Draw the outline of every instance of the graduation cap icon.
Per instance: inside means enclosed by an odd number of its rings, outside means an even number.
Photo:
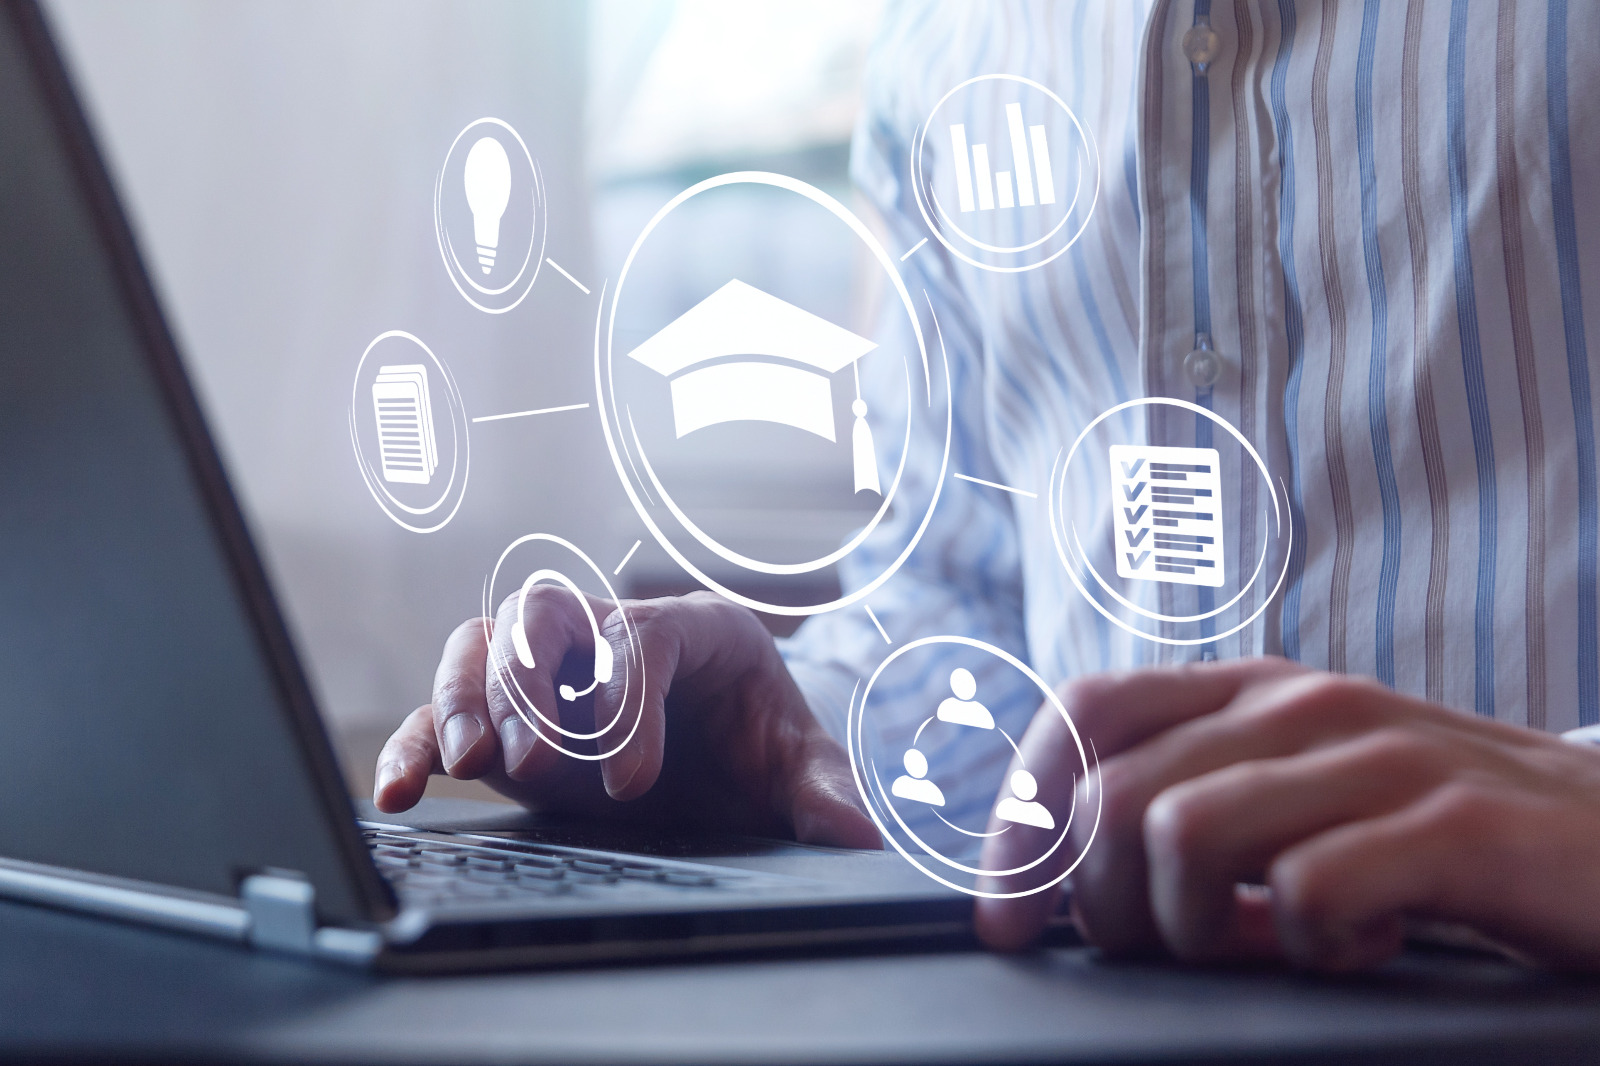
[[[873,342],[735,278],[631,351],[629,357],[669,379],[676,434],[680,438],[708,426],[733,421],[761,421],[783,424],[836,442],[831,377],[878,346]],[[865,490],[881,494],[873,440],[860,390],[857,368],[852,439],[856,493]]]

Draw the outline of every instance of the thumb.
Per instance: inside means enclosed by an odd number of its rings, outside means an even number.
[[[819,730],[797,753],[800,763],[791,789],[789,815],[796,839],[803,843],[855,849],[881,849],[883,845],[878,829],[858,804],[858,794],[845,751],[837,742]]]

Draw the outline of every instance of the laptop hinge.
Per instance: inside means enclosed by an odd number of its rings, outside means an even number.
[[[316,947],[315,888],[305,877],[286,871],[272,871],[248,876],[241,882],[240,895],[250,919],[248,937],[250,943],[259,948],[302,954],[314,954]]]

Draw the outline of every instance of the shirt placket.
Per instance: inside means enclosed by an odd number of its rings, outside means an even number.
[[[1213,209],[1213,179],[1228,174],[1214,157],[1214,123],[1213,92],[1228,93],[1232,64],[1245,61],[1212,20],[1213,0],[1171,0],[1151,8],[1142,58],[1139,102],[1142,199],[1145,209],[1143,354],[1148,394],[1186,400],[1238,425],[1240,359],[1231,315],[1217,315],[1212,280],[1233,264],[1234,241],[1213,239],[1218,212]],[[1200,448],[1215,448],[1218,430],[1208,418],[1170,409],[1151,409],[1149,429],[1151,443]],[[1232,637],[1194,644],[1161,645],[1158,659],[1177,662],[1253,653],[1259,649],[1258,622]],[[1219,589],[1163,584],[1158,594],[1163,615],[1202,616],[1216,609]],[[1237,608],[1183,627],[1182,637],[1209,636],[1229,627],[1243,614]],[[1239,566],[1239,537],[1226,547],[1231,565]],[[1242,500],[1234,499],[1227,514],[1241,514]],[[1177,627],[1166,622],[1161,635],[1178,636]]]

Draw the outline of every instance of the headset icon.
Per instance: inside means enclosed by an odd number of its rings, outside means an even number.
[[[611,681],[614,669],[614,652],[609,642],[602,636],[597,618],[585,595],[567,576],[555,570],[541,569],[530,574],[522,585],[518,598],[517,617],[512,630],[512,641],[519,660],[525,668],[534,669],[535,662],[524,626],[523,618],[526,599],[531,588],[540,581],[551,580],[560,584],[574,595],[587,618],[594,639],[594,653],[593,682],[581,691],[575,690],[569,685],[562,685],[559,690],[561,698],[570,702],[593,691],[599,684]]]

